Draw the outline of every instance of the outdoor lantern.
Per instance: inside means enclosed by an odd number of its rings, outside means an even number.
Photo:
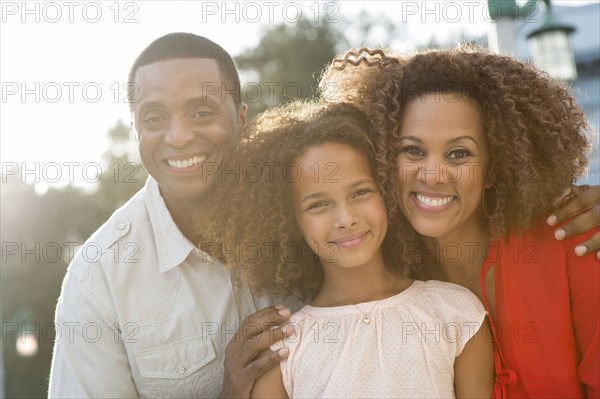
[[[561,23],[551,11],[550,0],[544,0],[546,7],[546,13],[542,25],[528,34],[528,41],[534,65],[538,68],[545,71],[554,78],[566,81],[571,81],[575,79],[577,75],[574,56],[570,41],[570,35],[575,29],[574,27]]]

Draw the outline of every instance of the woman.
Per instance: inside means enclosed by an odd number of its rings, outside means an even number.
[[[590,256],[576,257],[573,249],[580,238],[557,243],[550,228],[538,220],[551,209],[554,194],[567,188],[586,167],[585,151],[588,143],[583,133],[587,127],[583,114],[566,90],[532,67],[509,58],[476,51],[451,50],[429,52],[404,59],[388,57],[380,52],[349,53],[343,58],[338,72],[333,68],[323,80],[323,87],[336,87],[336,97],[353,102],[370,113],[377,138],[378,172],[390,212],[397,215],[397,222],[410,227],[396,238],[403,243],[405,260],[411,265],[416,277],[453,282],[467,287],[483,301],[493,321],[497,379],[494,393],[496,397],[593,397],[600,395],[599,328],[600,298],[598,262]]]

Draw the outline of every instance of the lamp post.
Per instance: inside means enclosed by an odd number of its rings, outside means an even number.
[[[516,23],[523,20],[535,11],[537,0],[528,0],[523,6],[519,6],[514,0],[488,0],[488,10],[491,20],[488,35],[488,46],[494,52],[500,54],[515,56],[517,47],[515,33]]]
[[[546,10],[542,24],[527,36],[533,62],[536,67],[549,73],[553,78],[570,81],[576,78],[576,68],[569,35],[576,29],[572,26],[561,23],[551,9],[550,0],[543,0]],[[515,34],[516,22],[524,20],[536,11],[539,0],[528,0],[523,6],[519,6],[514,0],[488,0],[489,13],[492,20],[489,35],[489,46],[491,50],[497,53],[516,56],[516,43]]]
[[[547,72],[552,77],[566,81],[573,81],[577,76],[576,66],[573,52],[570,41],[570,34],[575,31],[574,27],[560,22],[556,16],[552,11],[551,7],[550,0],[544,0],[546,7],[546,13],[542,25],[527,35],[533,62],[538,68]]]

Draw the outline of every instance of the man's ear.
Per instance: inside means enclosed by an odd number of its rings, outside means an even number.
[[[246,104],[242,102],[240,105],[238,113],[238,123],[240,134],[240,139],[242,138],[246,138],[247,113],[247,104]]]

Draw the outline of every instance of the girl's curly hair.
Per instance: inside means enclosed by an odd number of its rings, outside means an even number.
[[[370,66],[340,61],[331,65],[324,75],[321,85],[336,87],[336,100],[355,102],[371,119],[377,152],[377,171],[389,212],[393,220],[406,227],[401,234],[405,243],[419,242],[419,237],[397,208],[396,187],[396,159],[399,153],[400,126],[407,103],[426,93],[456,94],[476,101],[481,107],[488,141],[490,158],[486,176],[493,187],[485,193],[486,212],[492,238],[504,237],[511,230],[523,231],[548,211],[555,196],[573,183],[586,169],[589,143],[584,132],[589,128],[583,113],[565,86],[554,81],[546,74],[525,63],[481,49],[460,46],[449,50],[433,50],[402,58],[382,53],[376,54],[379,59],[397,59],[396,63],[388,61]],[[341,59],[371,58],[372,50],[363,50],[358,55],[354,52],[346,53]],[[413,267],[420,262],[419,255],[408,259]]]
[[[311,102],[295,102],[264,112],[249,126],[248,137],[242,144],[234,160],[223,168],[222,178],[206,214],[210,215],[203,223],[202,230],[210,240],[223,246],[224,260],[229,264],[241,267],[250,286],[257,292],[263,289],[282,295],[288,295],[295,292],[304,298],[316,295],[322,282],[323,273],[320,261],[304,240],[295,222],[291,205],[291,183],[297,180],[299,171],[294,162],[310,148],[328,142],[334,142],[348,145],[366,156],[374,173],[376,167],[375,150],[369,135],[370,127],[367,116],[348,103],[330,104]],[[402,273],[407,273],[397,261],[398,254],[390,237],[393,233],[390,228],[384,241],[383,248],[387,264]]]

